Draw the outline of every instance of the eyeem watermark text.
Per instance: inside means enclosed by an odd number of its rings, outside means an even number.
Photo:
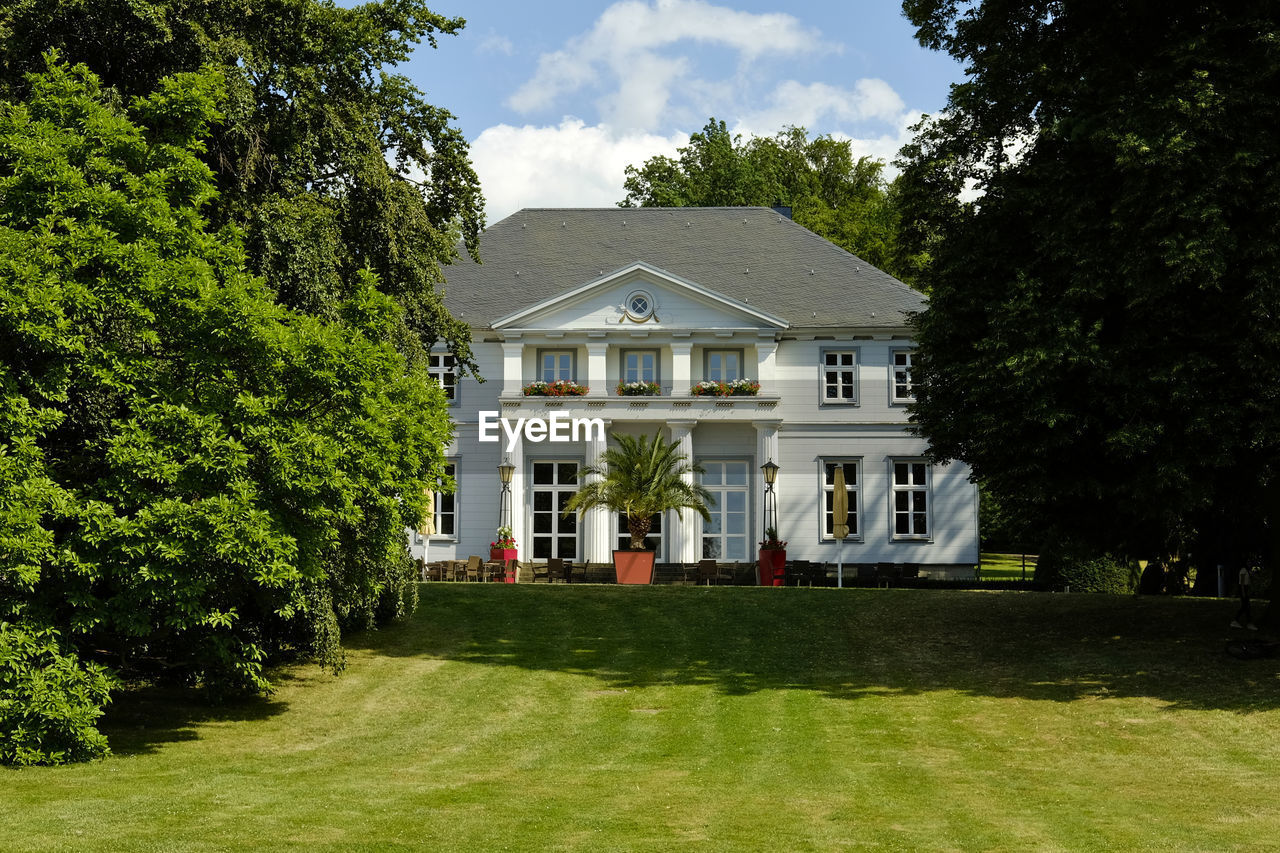
[[[536,443],[544,441],[559,442],[575,442],[595,440],[605,441],[605,426],[602,418],[572,418],[560,413],[553,413],[547,419],[536,417],[516,419],[514,425],[510,419],[499,417],[499,411],[479,411],[479,442],[496,442],[500,441],[499,430],[507,436],[506,452],[512,451],[522,435],[526,440]]]

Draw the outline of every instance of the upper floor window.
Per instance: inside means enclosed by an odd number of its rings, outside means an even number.
[[[822,356],[822,404],[857,404],[857,350],[824,350]]]
[[[429,356],[428,373],[442,388],[447,399],[455,402],[457,398],[457,381],[456,358],[450,353],[431,353]]]
[[[620,378],[623,383],[640,382],[658,382],[658,372],[659,356],[657,350],[623,350],[621,354],[621,363]]]
[[[552,382],[560,380],[575,380],[575,354],[573,350],[538,350],[538,379],[548,382]]]
[[[728,382],[744,378],[742,370],[743,356],[742,350],[734,349],[712,349],[704,351],[705,366],[705,379],[713,381]]]
[[[930,515],[931,511],[931,502],[928,465],[924,460],[913,459],[909,460],[892,460],[893,538],[898,539],[926,539],[931,533]]]
[[[893,403],[906,403],[914,400],[914,394],[911,374],[914,351],[907,349],[894,349],[892,353],[892,393],[891,398]]]

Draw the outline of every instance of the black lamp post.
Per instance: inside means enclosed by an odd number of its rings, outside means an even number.
[[[767,539],[767,531],[772,528],[776,531],[777,526],[776,507],[776,496],[774,492],[774,487],[780,467],[770,459],[760,467],[765,483],[764,507],[765,513],[764,526],[766,533],[762,538]]]
[[[505,459],[497,468],[502,486],[502,491],[500,499],[499,527],[510,527],[510,488],[515,468],[509,459]]]

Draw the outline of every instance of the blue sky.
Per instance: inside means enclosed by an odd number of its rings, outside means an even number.
[[[422,45],[401,70],[426,92],[429,101],[452,111],[472,145],[473,161],[481,178],[491,224],[523,207],[608,206],[623,198],[623,168],[659,153],[671,154],[713,115],[744,135],[771,135],[790,123],[853,140],[855,152],[890,159],[909,136],[906,128],[922,115],[944,107],[950,84],[963,78],[960,66],[948,57],[921,49],[897,2],[878,0],[763,2],[759,0],[622,0],[612,3],[511,0],[437,0],[432,11],[468,20],[460,36],[443,38],[437,51]]]

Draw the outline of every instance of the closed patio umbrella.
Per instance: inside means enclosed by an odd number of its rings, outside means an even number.
[[[833,486],[833,536],[838,540],[838,569],[837,578],[839,587],[843,587],[843,572],[842,555],[843,541],[849,535],[848,521],[848,496],[843,463],[836,463],[834,471]]]
[[[429,537],[436,533],[434,521],[434,510],[435,496],[433,491],[424,488],[424,494],[426,498],[426,509],[418,530],[424,541],[423,578],[425,581],[429,560]]]

